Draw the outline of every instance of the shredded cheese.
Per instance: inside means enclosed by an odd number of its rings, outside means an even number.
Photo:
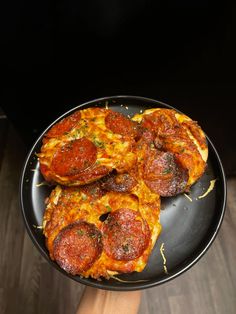
[[[207,191],[202,195],[197,197],[199,198],[198,199],[204,198],[205,197],[214,189],[215,183],[217,179],[214,179],[210,181],[210,184]]]
[[[185,193],[184,192],[184,196],[191,202],[192,202],[192,198],[190,196]]]
[[[108,109],[108,101],[106,101],[105,104],[105,108]]]
[[[163,265],[164,271],[167,275],[168,273],[168,272],[166,264],[166,258],[164,254],[164,243],[162,243],[160,248],[160,252],[163,259]]]
[[[39,229],[43,229],[43,226],[41,226],[33,225],[34,228]]]
[[[142,282],[146,282],[149,280],[139,280],[133,281],[123,280],[113,275],[110,276],[110,277],[120,282],[125,283],[133,283]]]
[[[40,187],[45,185],[49,185],[49,183],[45,181],[42,182],[38,184],[36,184],[36,187]]]

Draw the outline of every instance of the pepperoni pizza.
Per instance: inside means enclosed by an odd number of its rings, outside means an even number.
[[[91,108],[78,111],[56,124],[45,134],[41,151],[38,155],[40,163],[41,171],[46,180],[52,182],[68,186],[81,185],[92,182],[104,176],[115,169],[120,173],[124,172],[132,168],[136,161],[136,156],[134,152],[135,141],[134,139],[136,132],[135,127],[135,123],[117,112],[114,112],[108,109],[96,108]]]
[[[112,275],[119,273],[139,272],[144,269],[157,239],[161,231],[160,219],[160,197],[170,197],[186,191],[201,177],[205,170],[208,152],[206,138],[198,124],[186,116],[178,113],[174,110],[157,108],[147,110],[142,114],[137,114],[131,120],[120,113],[104,108],[90,108],[75,112],[57,123],[45,134],[39,158],[41,171],[45,179],[53,184],[59,184],[51,193],[48,199],[43,221],[43,230],[51,259],[55,260],[66,272],[76,275],[98,279],[102,277],[108,278]]]
[[[101,277],[109,278],[109,276],[118,273],[124,273],[143,270],[161,229],[159,221],[160,206],[160,202],[159,198],[155,198],[155,203],[149,204],[142,203],[134,194],[118,192],[106,192],[101,188],[102,183],[98,181],[85,186],[75,187],[62,187],[58,185],[52,192],[48,200],[43,223],[47,246],[50,253],[50,257],[54,260],[66,271],[74,275],[78,274],[86,277],[90,276],[97,279]]]

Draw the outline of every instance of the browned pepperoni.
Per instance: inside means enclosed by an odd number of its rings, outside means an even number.
[[[174,110],[166,109],[163,109],[155,111],[152,113],[144,116],[141,124],[143,127],[155,132],[155,133],[162,134],[173,134],[176,132],[176,128],[179,128],[179,124],[175,116],[175,112]]]
[[[118,112],[111,111],[106,117],[105,120],[106,127],[112,131],[113,132],[122,135],[126,135],[135,136],[136,134],[135,130],[135,126],[132,121],[125,117],[125,116]]]
[[[123,174],[117,174],[111,175],[103,179],[102,188],[103,188],[108,191],[123,192],[128,192],[132,190],[132,189],[137,183],[136,179],[129,174],[127,173]]]
[[[67,117],[63,119],[57,123],[49,130],[45,136],[48,138],[57,137],[61,136],[68,132],[79,122],[81,118],[81,114],[80,111],[76,111],[76,112]]]
[[[80,190],[88,196],[90,200],[95,200],[101,198],[105,193],[106,192],[102,190],[101,183],[98,181],[95,182],[81,186]]]
[[[144,180],[147,186],[154,192],[162,196],[173,196],[177,194],[182,193],[186,188],[188,180],[188,171],[181,166],[177,161],[173,153],[167,152],[159,152],[155,150],[150,150],[146,159],[144,163]]]
[[[141,256],[144,251],[148,246],[150,238],[150,231],[147,223],[141,216],[138,212],[130,209],[122,208],[110,213],[106,219],[103,224],[103,236],[104,250],[107,255],[112,258],[116,260],[120,260],[127,261],[135,259]]]
[[[110,172],[110,168],[106,167],[107,166],[97,164],[95,163],[94,165],[82,172],[76,175],[70,177],[72,184],[74,180],[78,181],[81,184],[85,184],[93,182],[108,174]]]
[[[204,135],[203,137],[202,134],[201,129],[196,121],[195,121],[189,120],[191,121],[186,121],[181,124],[184,126],[185,126],[185,128],[189,129],[190,132],[197,141],[200,146],[202,149],[206,149],[207,145],[206,139]]]
[[[97,229],[95,225],[88,223],[84,221],[80,221],[69,225],[62,229],[58,235],[55,239],[53,245],[53,255],[56,261],[65,271],[74,275],[83,273],[90,268],[93,264],[100,256],[102,252],[103,245],[102,244],[102,237],[101,232]]]
[[[60,148],[55,154],[52,161],[51,167],[53,171],[57,174],[61,176],[73,176],[83,171],[88,168],[95,163],[96,159],[97,149],[95,145],[89,140],[84,137],[83,138],[71,141]]]
[[[142,133],[140,133],[140,135],[139,142],[141,146],[143,144],[141,143],[145,143],[149,145],[150,145],[154,143],[155,136],[153,132],[149,130],[146,129],[142,129]]]

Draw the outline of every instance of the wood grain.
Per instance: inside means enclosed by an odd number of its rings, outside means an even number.
[[[67,278],[53,268],[44,260],[27,235],[22,218],[18,200],[18,186],[21,170],[26,152],[24,146],[11,126],[5,133],[7,134],[5,145],[0,148],[2,158],[0,166],[0,191],[1,195],[0,208],[1,217],[0,224],[0,314],[22,313],[27,314],[49,314],[54,313],[61,314],[68,313],[75,314],[84,286]],[[143,291],[142,300],[138,314],[177,314],[181,313],[206,314],[236,314],[236,248],[235,244],[236,234],[236,178],[229,178],[228,183],[228,197],[226,214],[220,231],[212,246],[200,261],[187,272],[169,283]]]

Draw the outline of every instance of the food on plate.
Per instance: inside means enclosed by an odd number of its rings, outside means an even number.
[[[43,221],[44,233],[46,240],[46,244],[50,254],[51,259],[55,260],[65,271],[74,275],[90,276],[96,279],[103,277],[108,278],[112,275],[119,273],[127,273],[135,271],[139,272],[143,270],[147,262],[157,238],[161,230],[159,219],[160,209],[160,197],[155,197],[155,203],[145,202],[140,202],[138,197],[130,193],[112,192],[108,192],[103,190],[99,181],[98,181],[85,186],[75,187],[62,187],[58,185],[51,193],[48,199]]]
[[[161,231],[160,216],[160,203],[161,197],[170,197],[188,191],[193,184],[202,176],[205,171],[208,153],[208,149],[205,135],[198,124],[185,115],[171,109],[156,108],[147,110],[140,114],[136,114],[131,120],[118,112],[103,108],[88,108],[75,112],[53,125],[43,137],[43,144],[39,154],[40,170],[46,181],[56,185],[48,198],[43,220],[43,232],[46,239],[46,243],[51,259],[56,261],[60,267],[70,274],[99,279],[103,277],[108,278],[114,274],[140,272],[145,268],[149,257]]]
[[[157,150],[156,154],[163,152],[167,152],[171,154],[166,155],[166,158],[170,159],[170,166],[174,158],[178,170],[175,171],[177,178],[180,174],[183,178],[184,183],[186,175],[183,170],[188,170],[188,179],[187,184],[184,190],[188,190],[192,184],[193,184],[201,177],[205,170],[208,153],[208,149],[205,134],[197,123],[185,115],[177,112],[177,111],[170,109],[154,108],[156,109],[149,109],[140,114],[135,115],[132,120],[138,122],[143,129],[143,133],[145,137],[145,132],[150,131],[152,137],[150,141],[151,143]],[[163,175],[167,175],[172,172],[172,166],[169,168],[165,168],[162,173]],[[159,159],[163,159],[163,155],[161,155]],[[156,185],[153,181],[150,185]],[[152,155],[149,159],[153,159]]]
[[[47,181],[69,186],[86,184],[99,179],[115,169],[120,173],[122,173],[132,168],[136,161],[136,157],[133,150],[135,144],[136,124],[123,115],[108,109],[96,108],[88,108],[74,113],[55,124],[44,136],[41,151],[38,155],[39,159],[41,172]]]

